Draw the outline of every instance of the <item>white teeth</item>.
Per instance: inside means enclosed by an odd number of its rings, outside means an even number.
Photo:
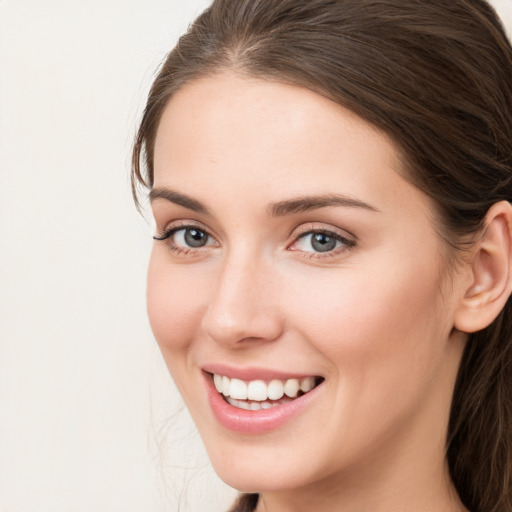
[[[283,383],[279,380],[272,380],[269,384],[267,390],[268,398],[272,400],[278,400],[283,397],[284,393],[284,388]]]
[[[248,390],[247,397],[249,400],[264,401],[268,399],[267,392],[267,386],[265,382],[261,380],[256,380],[250,382],[248,386]]]
[[[304,377],[300,382],[300,390],[306,393],[315,387],[315,378],[313,377]]]
[[[238,379],[231,379],[229,387],[229,397],[240,400],[246,400],[248,397],[248,388],[247,384],[243,381]]]
[[[216,388],[219,393],[222,393],[223,391],[223,377],[217,374],[214,374],[214,383]]]
[[[235,404],[231,404],[239,408],[247,410],[250,410],[250,403],[242,400],[239,401],[234,401],[236,402],[236,406]]]
[[[223,395],[228,396],[229,396],[230,380],[228,377],[224,376],[222,378],[222,391]]]
[[[300,379],[293,378],[283,381],[276,379],[272,380],[268,383],[262,380],[255,380],[247,382],[218,374],[213,374],[214,385],[218,392],[231,399],[236,402],[240,401],[240,407],[246,409],[252,408],[254,411],[254,405],[249,406],[247,400],[251,401],[251,404],[255,402],[262,404],[267,403],[274,406],[266,400],[277,401],[285,398],[282,397],[296,398],[300,391],[306,393],[312,390],[316,384],[315,377],[311,376]],[[269,408],[263,405],[259,408]]]
[[[290,379],[286,381],[284,388],[284,392],[288,397],[292,398],[296,396],[300,388],[299,382],[298,379]]]
[[[261,402],[255,401],[237,400],[230,397],[226,397],[227,402],[231,405],[238,408],[246,410],[252,410],[254,411],[264,409],[268,409],[293,401],[289,397],[285,397],[281,400],[272,402],[266,401]]]

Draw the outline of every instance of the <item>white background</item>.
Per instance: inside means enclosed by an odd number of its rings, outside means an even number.
[[[130,146],[154,70],[191,20],[208,4],[207,0],[0,0],[0,512],[208,512],[225,511],[234,494],[214,476],[186,411],[180,411],[181,403],[154,343],[145,314],[145,272],[150,244],[150,229],[131,204],[128,176]],[[512,0],[494,0],[494,4],[512,28]]]

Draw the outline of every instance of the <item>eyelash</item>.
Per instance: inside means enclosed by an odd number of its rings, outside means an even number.
[[[288,250],[294,251],[300,253],[304,258],[315,259],[326,258],[339,256],[343,252],[353,250],[356,245],[356,241],[348,238],[336,232],[326,229],[309,227],[300,231],[294,235],[294,239],[292,243],[288,245]],[[321,235],[333,239],[341,244],[341,246],[324,252],[318,251],[302,251],[298,249],[292,249],[291,247],[297,244],[308,236],[312,235]]]
[[[356,245],[356,241],[348,238],[336,232],[325,229],[309,227],[295,234],[293,241],[287,247],[288,250],[300,253],[304,257],[312,259],[325,258],[338,256],[340,252],[354,249]],[[169,250],[178,255],[190,255],[199,254],[198,252],[208,248],[211,245],[206,245],[198,248],[178,246],[172,239],[175,234],[180,231],[195,230],[202,232],[209,238],[215,240],[213,236],[208,233],[208,231],[200,226],[192,224],[183,224],[181,225],[174,225],[167,227],[162,233],[153,236],[154,241],[166,242]],[[319,251],[303,251],[291,248],[309,235],[318,235],[326,236],[342,244],[342,247],[338,247],[334,249],[323,252]]]
[[[175,234],[180,231],[192,230],[194,229],[203,233],[209,238],[214,239],[205,229],[200,226],[192,224],[183,224],[181,225],[172,225],[164,229],[164,231],[158,235],[152,236],[155,241],[165,242],[169,249],[169,250],[178,255],[191,255],[197,251],[206,249],[209,246],[205,246],[198,248],[178,246],[172,239]]]

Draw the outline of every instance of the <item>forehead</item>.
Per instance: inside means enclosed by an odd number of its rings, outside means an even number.
[[[305,88],[277,82],[225,73],[194,81],[178,91],[168,104],[162,116],[155,143],[155,187],[165,186],[176,187],[186,193],[216,195],[236,199],[255,192],[271,201],[283,200],[283,196],[336,192],[354,196],[363,196],[380,209],[387,203],[412,192],[420,197],[422,193],[402,178],[398,171],[401,166],[400,152],[385,134],[347,109],[324,97]]]

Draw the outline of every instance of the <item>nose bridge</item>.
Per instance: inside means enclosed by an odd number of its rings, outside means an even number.
[[[211,299],[202,321],[202,326],[213,339],[221,344],[236,345],[244,341],[270,341],[278,338],[282,328],[282,320],[279,316],[274,299],[273,280],[273,273],[263,261],[260,254],[246,246],[232,250],[227,254],[218,277],[217,287],[212,293]]]

